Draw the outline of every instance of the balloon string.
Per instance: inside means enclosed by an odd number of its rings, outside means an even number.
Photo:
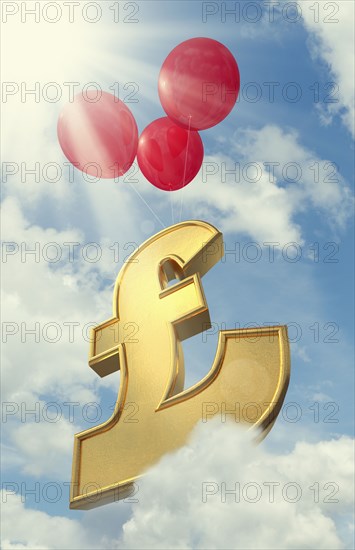
[[[170,189],[169,190],[170,200],[171,212],[172,220],[172,224],[174,224],[174,209],[173,194],[171,188],[171,182],[169,185]]]
[[[191,122],[191,115],[189,115],[189,121],[188,134],[186,152],[185,157],[185,161],[184,170],[182,190],[181,194],[180,211],[179,221],[180,223],[182,219],[183,201],[183,197],[185,185],[185,181],[187,165],[187,161],[189,145],[190,134]]]
[[[166,227],[159,217],[145,200],[136,188],[135,186],[134,186],[127,180],[130,186],[136,193],[144,203],[154,216],[159,222],[163,228],[167,228]]]

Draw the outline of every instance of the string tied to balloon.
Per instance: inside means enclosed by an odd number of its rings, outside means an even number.
[[[179,223],[182,219],[183,203],[184,195],[185,183],[186,171],[187,161],[189,146],[189,141],[191,129],[191,120],[192,116],[190,113],[188,117],[189,118],[188,131],[188,136],[186,150],[185,159],[184,172],[182,184],[181,198],[180,203],[180,208]]]

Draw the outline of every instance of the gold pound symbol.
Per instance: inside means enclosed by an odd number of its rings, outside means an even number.
[[[210,326],[209,313],[200,278],[224,256],[222,234],[210,224],[200,221],[188,221],[170,227],[153,236],[134,252],[117,277],[113,302],[113,317],[93,330],[89,364],[101,378],[119,369],[121,373],[119,392],[113,416],[102,424],[75,435],[70,507],[77,509],[88,509],[126,497],[133,492],[134,483],[144,471],[166,453],[184,445],[191,431],[198,421],[205,421],[217,414],[234,414],[236,420],[258,427],[262,438],[270,430],[278,414],[287,390],[290,370],[289,348],[286,326],[281,326],[220,331],[217,351],[211,370],[203,379],[191,388],[184,390],[184,365],[181,341],[201,332]],[[124,327],[136,328],[134,336],[123,338],[129,333]],[[168,286],[176,278],[178,282]]]

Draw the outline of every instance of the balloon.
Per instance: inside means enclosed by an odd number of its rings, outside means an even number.
[[[158,89],[161,103],[167,115],[176,123],[194,130],[202,130],[213,126],[219,123],[229,114],[236,102],[240,86],[240,79],[238,65],[231,52],[221,43],[209,38],[194,38],[183,42],[173,49],[164,62],[160,71]]]
[[[204,152],[201,136],[195,131],[190,132],[174,123],[167,116],[154,121],[145,128],[139,139],[137,157],[138,164],[145,177],[157,188],[167,191],[173,191],[182,188],[192,181],[198,172],[202,164]]]
[[[89,91],[84,94],[75,95],[73,102],[66,105],[59,117],[57,128],[59,142],[65,155],[72,164],[85,173],[102,178],[115,178],[124,174],[131,166],[136,155],[138,143],[138,129],[134,118],[131,112],[123,102],[107,92],[101,92],[98,97],[96,91]]]

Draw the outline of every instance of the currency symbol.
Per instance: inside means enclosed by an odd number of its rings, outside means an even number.
[[[123,498],[132,493],[134,483],[144,471],[166,453],[184,445],[196,422],[208,420],[218,414],[232,416],[235,420],[259,427],[262,438],[270,430],[280,409],[287,390],[290,369],[289,348],[286,326],[280,326],[220,331],[217,349],[213,365],[205,377],[191,388],[184,389],[184,367],[182,341],[207,329],[210,325],[210,317],[201,279],[223,256],[223,236],[215,227],[203,221],[187,221],[170,227],[153,236],[137,249],[118,274],[114,291],[113,317],[93,330],[89,361],[89,365],[101,378],[120,369],[120,387],[114,413],[108,421],[75,435],[70,506],[77,509],[88,509]]]

